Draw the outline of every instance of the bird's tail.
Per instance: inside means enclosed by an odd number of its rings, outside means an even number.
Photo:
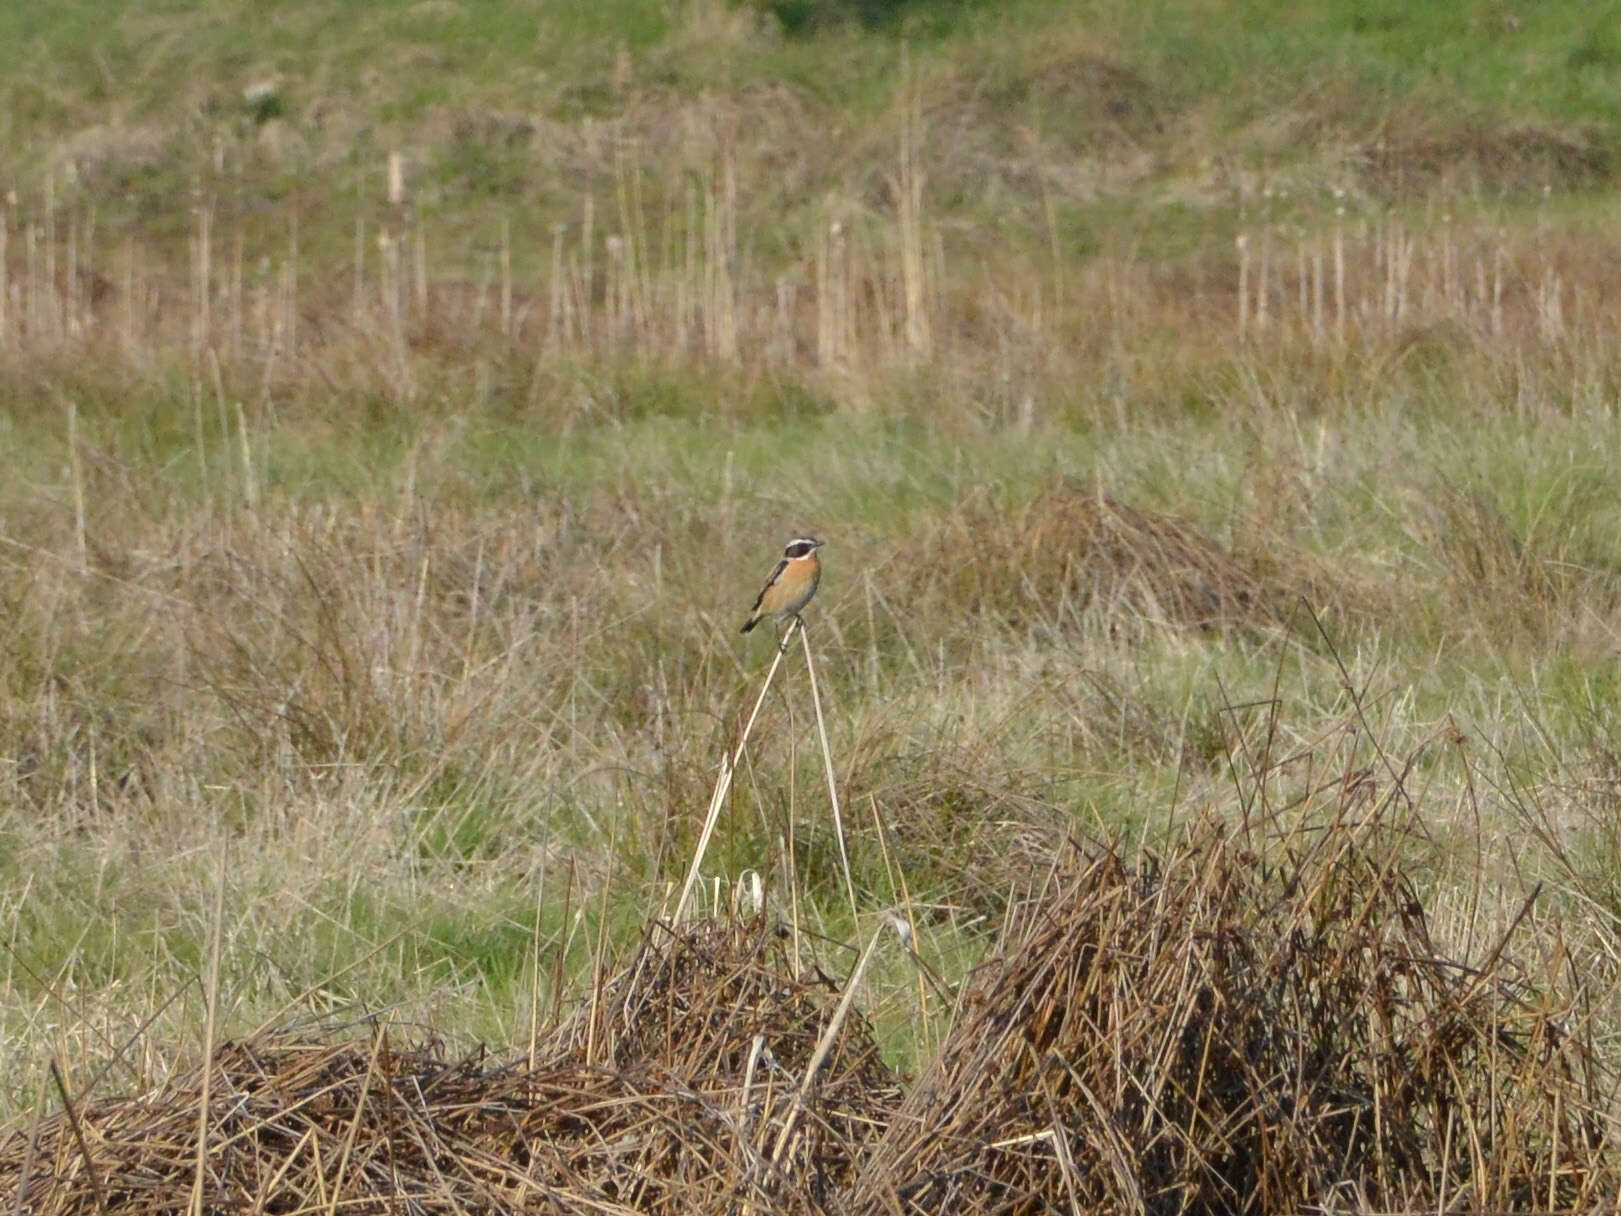
[[[752,630],[759,622],[763,617],[756,615],[748,619],[743,625],[740,631],[742,634],[746,634]]]

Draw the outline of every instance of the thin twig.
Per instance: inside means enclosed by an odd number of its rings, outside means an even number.
[[[342,1188],[349,1166],[369,1093],[382,1052],[386,1050],[386,1031],[380,1024],[377,1028],[367,1063],[367,1069],[358,1094],[353,1115],[346,1133],[334,1178],[332,1191],[327,1207],[327,1216],[333,1216],[340,1201]]]
[[[29,1209],[25,1203],[33,1168],[37,1154],[39,1134],[44,1121],[48,1077],[42,1074],[34,1104],[34,1113],[30,1125],[28,1139],[14,1199],[13,1216],[23,1216]]]
[[[57,1059],[53,1056],[49,1063],[49,1071],[57,1089],[74,1136],[82,1155],[95,1200],[97,1211],[105,1216],[108,1210],[104,1191],[99,1176],[96,1171],[87,1141],[61,1072]]]
[[[672,923],[679,923],[683,917],[726,796],[731,786],[733,775],[772,682],[781,664],[788,642],[796,628],[802,627],[802,622],[797,616],[789,625],[754,703],[735,748],[723,756],[721,768],[694,854],[679,897],[670,919]]]
[[[211,935],[205,996],[206,1008],[204,1034],[204,1049],[196,1139],[194,1178],[189,1211],[199,1216],[204,1210],[203,1196],[207,1157],[207,1144],[214,1049],[216,1038],[220,960],[223,933],[224,901],[227,867],[227,849],[221,844],[211,925]]]
[[[839,1004],[822,1035],[807,1065],[785,1121],[773,1148],[770,1161],[774,1170],[779,1164],[796,1128],[798,1120],[815,1080],[847,1018],[855,996],[888,921],[880,920],[849,978]]]
[[[811,690],[836,836],[852,917],[852,925],[857,919],[858,915],[842,820],[830,747],[828,741],[808,635],[801,620],[799,633],[803,646]]]

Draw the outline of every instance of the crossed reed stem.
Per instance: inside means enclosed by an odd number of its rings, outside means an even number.
[[[812,652],[803,618],[796,614],[783,636],[734,748],[724,755],[695,851],[671,918],[672,923],[680,923],[688,907],[707,850],[731,785],[735,771],[769,690],[795,633],[799,635],[804,651],[843,876],[853,920],[857,910],[830,747],[827,736]]]

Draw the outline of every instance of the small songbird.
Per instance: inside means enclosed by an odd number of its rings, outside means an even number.
[[[797,616],[815,594],[821,571],[821,563],[815,551],[825,542],[814,538],[796,538],[789,542],[780,561],[757,598],[741,632],[746,634],[767,616],[774,617],[779,626],[789,618]]]

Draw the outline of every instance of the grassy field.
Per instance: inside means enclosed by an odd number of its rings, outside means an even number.
[[[1621,43],[1613,5],[1064,3],[841,5],[332,3],[53,4],[0,11],[0,234],[0,899],[9,927],[0,959],[1,1116],[27,1127],[54,1058],[72,1091],[143,1092],[255,1028],[379,1017],[402,1032],[514,1050],[621,961],[685,875],[717,774],[773,652],[736,628],[787,537],[824,536],[824,588],[807,614],[858,907],[848,906],[803,658],[795,648],[765,704],[702,868],[724,908],[754,873],[822,967],[839,976],[888,910],[906,910],[938,994],[899,949],[877,954],[861,1000],[890,1067],[924,1068],[953,1022],[952,992],[1071,833],[1141,855],[1198,818],[1313,811],[1326,781],[1410,815],[1402,854],[1442,954],[1480,966],[1512,924],[1530,976],[1567,975],[1607,1077],[1618,1054],[1621,525],[1618,324]]]

